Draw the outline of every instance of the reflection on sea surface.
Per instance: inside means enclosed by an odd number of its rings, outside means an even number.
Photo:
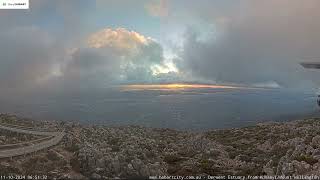
[[[2,97],[0,105],[1,111],[15,113],[25,116],[40,119],[56,119],[70,121],[78,121],[84,123],[90,123],[110,125],[114,126],[121,125],[138,125],[154,127],[162,127],[182,129],[202,130],[216,128],[225,128],[246,126],[259,122],[275,120],[289,120],[318,114],[318,110],[315,103],[316,99],[315,95],[311,93],[299,93],[294,91],[263,89],[221,88],[211,88],[191,89],[186,89],[167,91],[158,90],[120,91],[111,90],[105,91],[89,92],[72,92],[64,94],[59,93],[39,94],[32,96],[22,98],[18,97],[12,98],[8,98]]]

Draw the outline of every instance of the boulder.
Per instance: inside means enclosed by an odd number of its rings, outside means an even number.
[[[312,140],[311,145],[314,147],[320,147],[320,135],[317,135],[313,137]]]
[[[97,174],[98,173],[94,173],[92,174],[91,174],[90,178],[94,180],[98,180],[101,179],[101,175]]]

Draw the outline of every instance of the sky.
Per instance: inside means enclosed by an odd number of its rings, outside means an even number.
[[[235,85],[261,87],[313,89],[320,86],[320,71],[303,69],[298,62],[320,62],[320,20],[320,0],[270,0],[266,1],[244,0],[240,1],[226,0],[117,0],[30,0],[30,10],[0,10],[0,91],[27,91],[58,88],[63,89],[104,88],[128,84],[186,83]]]

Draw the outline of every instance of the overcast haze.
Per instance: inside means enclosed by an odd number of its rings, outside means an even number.
[[[2,91],[29,90],[48,88],[101,88],[114,86],[121,84],[194,82],[199,83],[232,84],[251,86],[286,87],[311,89],[319,86],[320,72],[304,69],[297,64],[302,61],[315,61],[320,62],[320,38],[318,34],[320,30],[319,12],[320,4],[319,0],[283,0],[253,1],[175,0],[156,0],[152,1],[142,0],[131,1],[119,0],[115,1],[103,0],[59,0],[55,1],[47,0],[31,0],[30,10],[0,10],[0,82]]]

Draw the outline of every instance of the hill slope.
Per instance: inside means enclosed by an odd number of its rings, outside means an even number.
[[[47,150],[23,157],[15,157],[11,159],[0,159],[0,167],[4,173],[27,174],[39,174],[60,178],[93,178],[131,177],[157,175],[281,175],[307,175],[315,174],[320,175],[320,119],[311,118],[309,119],[284,123],[265,123],[250,127],[221,130],[214,130],[201,133],[178,131],[170,129],[160,129],[135,126],[121,127],[88,126],[72,123],[46,123],[33,121],[32,125],[56,127],[63,126],[67,134],[64,139],[59,145]],[[20,121],[10,121],[15,123],[24,121],[20,119]],[[0,117],[6,120],[6,115]]]

